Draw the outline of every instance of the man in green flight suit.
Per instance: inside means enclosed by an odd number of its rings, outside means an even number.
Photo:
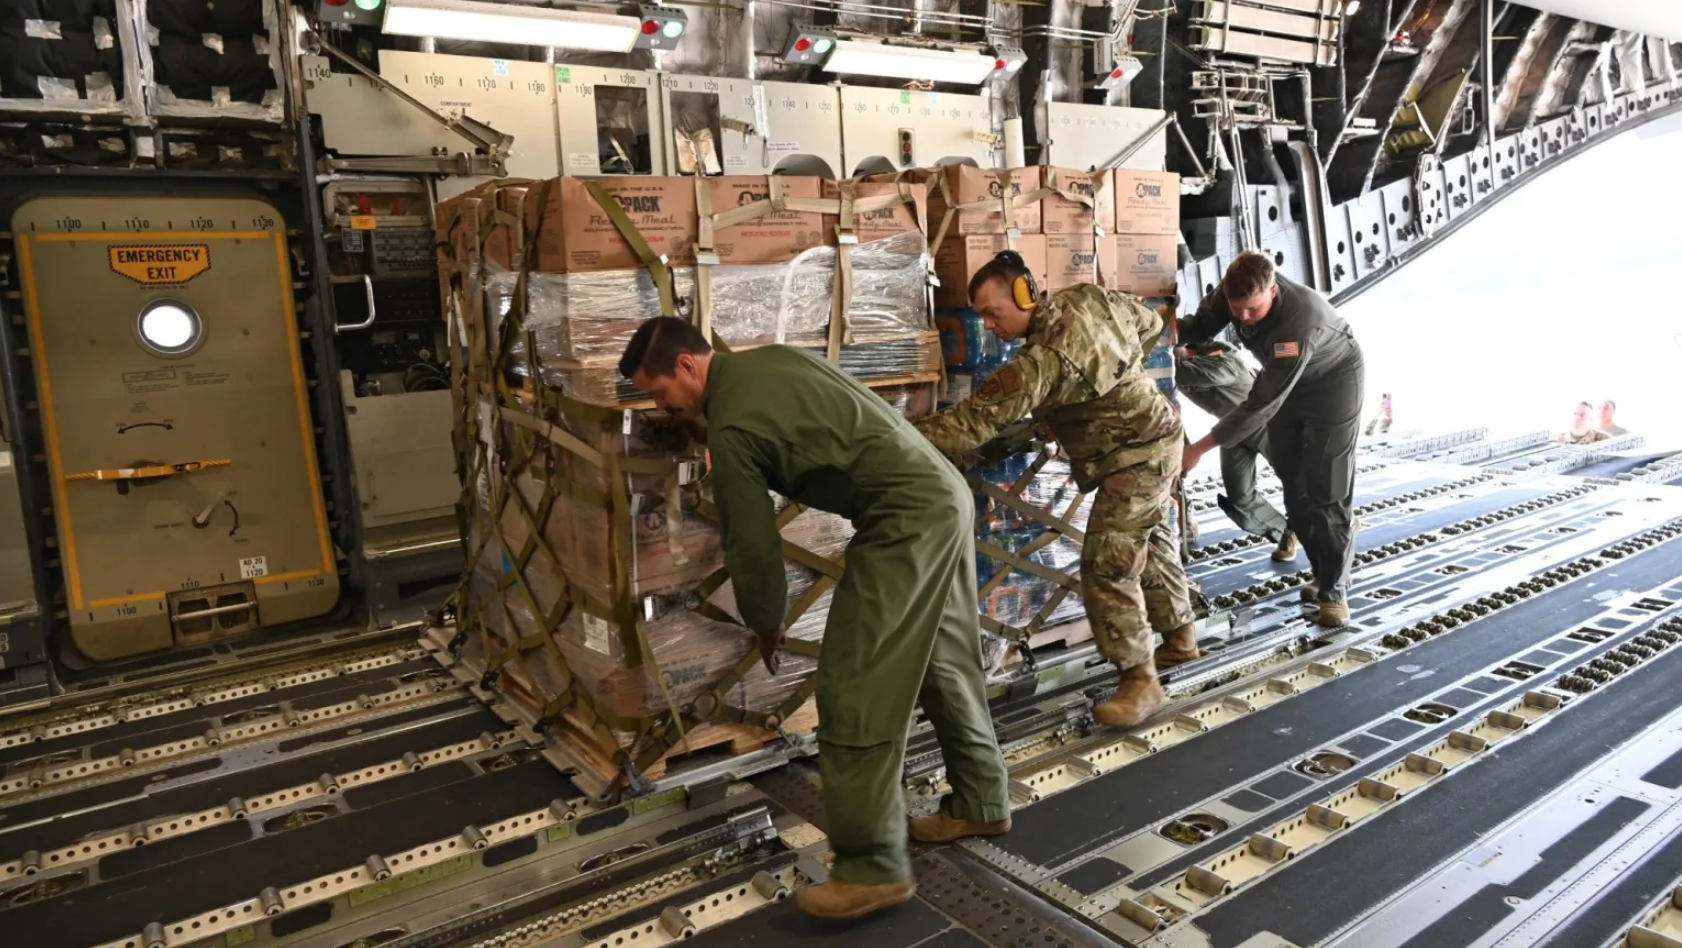
[[[1025,337],[1025,345],[968,399],[916,425],[943,453],[956,457],[987,443],[1005,427],[1030,414],[1050,427],[1082,491],[1097,491],[1088,519],[1081,559],[1081,591],[1098,650],[1121,670],[1117,693],[1093,709],[1100,724],[1129,727],[1147,718],[1166,701],[1156,669],[1199,657],[1187,582],[1169,524],[1168,511],[1184,436],[1179,415],[1144,370],[1144,359],[1162,332],[1163,317],[1136,297],[1087,284],[1066,288],[1042,302],[1021,255],[1006,251],[984,265],[969,282],[971,304],[990,330],[1007,341]],[[1164,634],[1164,644],[1152,655],[1152,630]]]
[[[1238,443],[1220,450],[1221,480],[1225,493],[1217,496],[1217,504],[1239,529],[1277,543],[1271,558],[1277,562],[1291,562],[1297,557],[1298,540],[1288,528],[1286,518],[1256,487],[1256,457],[1268,457],[1269,441],[1264,427]],[[1235,348],[1216,340],[1202,345],[1176,348],[1176,389],[1195,405],[1218,419],[1240,407],[1248,397],[1256,377],[1256,371],[1239,357]]]
[[[738,353],[714,352],[697,329],[684,320],[661,316],[639,326],[620,361],[619,370],[670,414],[705,418],[713,494],[724,538],[724,558],[744,624],[759,638],[761,653],[772,672],[789,602],[782,547],[770,493],[850,518],[855,530],[831,604],[817,674],[819,760],[834,861],[829,882],[798,892],[800,908],[820,918],[852,918],[907,901],[914,895],[901,782],[906,739],[914,707],[919,701],[935,730],[953,791],[937,814],[912,821],[909,835],[926,843],[1005,833],[1010,827],[1007,775],[987,708],[976,595],[972,494],[957,471],[883,400],[832,363],[790,346],[770,345]]]

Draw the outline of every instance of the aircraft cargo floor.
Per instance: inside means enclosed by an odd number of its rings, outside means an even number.
[[[696,756],[628,799],[607,800],[469,675],[448,666],[450,629],[319,638],[256,663],[231,650],[212,666],[139,669],[84,683],[46,708],[0,718],[0,943],[46,948],[266,948],[490,948],[867,944],[875,948],[1059,948],[1063,946],[1432,948],[1674,946],[1682,909],[1682,489],[1379,456],[1364,454],[1352,626],[1320,631],[1297,600],[1301,564],[1273,564],[1270,544],[1243,536],[1222,518],[1207,480],[1192,490],[1201,538],[1190,572],[1216,607],[1202,636],[1205,657],[1167,675],[1171,705],[1126,734],[1096,726],[1089,711],[1113,677],[1086,645],[1036,655],[1037,671],[995,698],[995,722],[1011,768],[1014,828],[1006,837],[913,849],[919,894],[905,907],[845,926],[807,920],[788,896],[828,873],[823,802],[809,739],[735,758]],[[905,788],[914,812],[933,808],[945,786],[938,749],[920,719],[911,733]]]

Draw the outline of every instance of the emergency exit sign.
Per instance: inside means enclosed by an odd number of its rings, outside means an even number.
[[[210,268],[209,246],[205,244],[175,244],[171,245],[113,246],[108,249],[110,267],[112,271],[144,285],[171,285],[184,284]]]

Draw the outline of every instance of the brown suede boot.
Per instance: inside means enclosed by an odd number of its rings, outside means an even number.
[[[919,843],[944,843],[975,836],[998,836],[1007,833],[1012,826],[1009,816],[999,820],[984,822],[961,820],[942,809],[931,815],[913,818],[909,823],[909,834],[911,839]]]
[[[1347,624],[1350,617],[1350,612],[1346,601],[1341,600],[1337,601],[1319,603],[1319,612],[1317,623],[1324,628],[1338,628]]]
[[[1164,642],[1154,651],[1154,664],[1157,670],[1165,670],[1202,657],[1196,642],[1196,623],[1187,623],[1164,635]]]
[[[911,878],[887,884],[863,884],[833,879],[820,885],[800,888],[796,894],[796,903],[804,913],[817,918],[831,920],[843,920],[854,919],[908,902],[915,895],[915,883]]]
[[[1288,530],[1283,533],[1279,542],[1271,555],[1272,561],[1282,563],[1294,561],[1298,554],[1299,546],[1297,538],[1294,532]]]
[[[1101,724],[1111,727],[1130,727],[1142,722],[1162,706],[1166,699],[1165,693],[1152,665],[1148,663],[1123,671],[1116,695],[1094,706],[1095,719]]]

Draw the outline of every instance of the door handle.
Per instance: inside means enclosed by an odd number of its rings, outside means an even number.
[[[64,475],[65,482],[88,481],[120,481],[182,475],[231,466],[231,459],[189,461],[173,464],[162,464],[97,470]]]
[[[365,289],[368,314],[367,318],[360,323],[348,324],[335,323],[334,330],[336,334],[365,329],[373,325],[376,317],[376,306],[374,290],[371,278],[368,274],[363,274],[362,279]]]

